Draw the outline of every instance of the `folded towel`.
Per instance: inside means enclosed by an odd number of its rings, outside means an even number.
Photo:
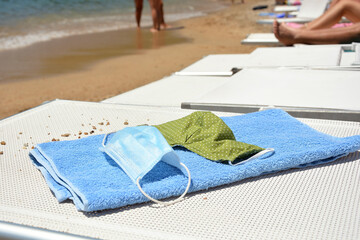
[[[182,147],[176,147],[175,151],[191,172],[192,180],[190,191],[197,191],[241,180],[247,178],[291,168],[299,168],[331,161],[360,149],[360,136],[341,138],[330,136],[319,132],[300,122],[281,110],[275,109],[232,117],[223,117],[224,122],[230,127],[237,139],[266,148],[275,148],[275,153],[269,157],[256,159],[236,166],[229,165],[208,160]],[[101,145],[104,135],[97,135],[78,140],[45,143],[37,145],[35,149],[31,151],[31,157],[36,167],[40,169],[54,194],[60,202],[68,198],[73,200],[78,210],[85,211],[93,211],[119,207],[149,201],[131,180],[112,159],[98,149]],[[154,198],[159,199],[181,195],[186,188],[188,179],[181,171],[165,163],[159,162],[142,180],[142,186],[144,191]]]

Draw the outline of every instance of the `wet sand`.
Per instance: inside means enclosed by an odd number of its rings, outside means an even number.
[[[72,72],[86,69],[90,65],[100,60],[127,55],[136,54],[139,50],[154,49],[164,46],[186,42],[185,38],[177,35],[170,31],[159,32],[159,34],[152,34],[150,31],[133,29],[124,29],[126,30],[113,31],[68,37],[64,39],[58,39],[36,44],[30,47],[15,50],[11,50],[0,52],[0,73],[0,83],[18,81],[22,81],[39,78],[47,78],[54,75]]]
[[[0,108],[0,119],[36,106],[46,101],[57,99],[63,99],[89,101],[100,101],[157,80],[176,72],[209,54],[249,53],[259,46],[251,46],[241,45],[241,41],[247,34],[257,32],[271,32],[271,26],[255,24],[255,20],[259,18],[258,11],[252,11],[252,6],[266,4],[272,7],[275,1],[265,0],[249,0],[244,4],[237,3],[224,10],[201,17],[184,20],[170,24],[177,29],[152,34],[146,27],[138,31],[134,29],[70,37],[37,44],[29,47],[0,53],[0,91],[1,95]]]

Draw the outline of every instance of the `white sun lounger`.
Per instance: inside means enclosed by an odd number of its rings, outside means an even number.
[[[231,76],[236,73],[238,68],[246,64],[249,54],[215,54],[206,56],[200,60],[182,70],[175,73],[175,75],[182,76]]]
[[[357,239],[360,234],[360,152],[356,152],[329,164],[303,169],[294,169],[241,181],[241,182],[188,195],[184,201],[169,207],[159,208],[150,203],[141,204],[110,210],[85,214],[77,211],[71,201],[59,204],[51,193],[41,174],[31,163],[28,153],[32,145],[56,138],[63,140],[77,138],[78,131],[92,130],[91,125],[99,126],[98,122],[109,121],[110,125],[98,127],[95,134],[110,132],[125,127],[124,121],[128,122],[130,127],[140,124],[157,124],[187,115],[190,111],[159,108],[126,106],[113,104],[66,101],[58,100],[40,106],[6,119],[0,121],[0,139],[7,141],[5,146],[0,145],[0,150],[4,152],[0,157],[0,237],[24,239],[78,239],[77,236],[105,239],[313,239]],[[336,136],[343,137],[360,133],[359,123],[311,119],[302,119],[303,122],[320,131]],[[67,139],[60,136],[65,133],[73,133]]]
[[[306,48],[313,49],[308,51],[309,61],[313,61],[313,68],[319,67],[315,60],[316,58],[324,63],[320,65],[326,65],[330,60],[330,65],[324,67],[328,69],[343,70],[360,70],[359,65],[359,58],[360,54],[359,47],[359,43],[354,43],[352,44],[323,45],[315,45],[297,44],[293,46],[296,48]],[[277,50],[280,49],[293,49],[294,48],[290,47],[285,48],[259,48],[253,52],[258,54],[261,62],[267,61],[271,61],[273,59],[272,55],[268,56],[270,52],[277,56],[279,52],[280,58],[284,60],[286,64],[289,59],[289,62],[296,62],[300,63],[301,61],[297,59],[295,52],[298,50]],[[340,53],[337,57],[338,63],[334,65],[331,61],[333,58],[329,55],[333,54],[333,51],[338,51],[339,47],[341,48]],[[318,55],[317,53],[318,49],[324,48],[328,49],[332,47],[336,49],[329,51],[331,52]],[[249,44],[260,44],[262,40],[250,42],[253,40],[250,40]],[[262,51],[269,52],[264,54],[264,59],[262,59]],[[278,62],[277,58],[270,64],[275,64]],[[300,54],[306,57],[306,52]],[[253,64],[250,61],[245,61],[249,64]],[[287,56],[286,51],[290,52]],[[245,42],[248,40],[242,40]]]
[[[246,38],[241,41],[241,44],[248,45],[264,45],[279,46],[283,46],[283,44],[277,39],[273,33],[251,33],[246,36]],[[350,45],[348,44],[338,44],[341,45]],[[322,46],[320,45],[315,45],[318,46]]]
[[[278,48],[279,47],[258,48],[252,52],[246,62],[248,67],[264,68],[265,67],[296,67],[312,69],[344,70],[360,71],[360,67],[356,64],[357,60],[356,57],[360,55],[359,50],[355,51],[356,47],[358,49],[359,43],[352,43],[354,44],[324,45],[307,45],[301,44],[294,47]]]
[[[324,45],[318,45],[314,46],[314,45],[299,44],[295,45],[295,47],[302,48],[315,47],[319,48],[324,47],[334,47],[336,48],[340,46],[342,48],[340,66],[344,69],[348,69],[350,68],[354,70],[358,70],[360,66],[360,43],[355,43],[355,42],[351,44],[344,44]]]
[[[183,76],[177,76],[173,75],[151,83],[133,90],[127,92],[105,100],[102,102],[111,103],[116,103],[147,106],[171,107],[180,108],[182,102],[190,99],[195,96],[199,96],[206,93],[223,84],[230,79],[227,77],[219,77]]]
[[[347,44],[322,44],[318,45],[300,44],[295,44],[294,47],[303,48],[309,48],[307,47],[314,48],[314,47],[318,48],[327,47],[325,48],[332,47],[339,47],[339,46],[345,51],[354,51],[355,46],[359,43],[353,42],[355,43]]]
[[[324,46],[307,46],[305,47],[271,48],[258,48],[250,54],[230,54],[210,55],[203,58],[186,68],[174,74],[178,76],[231,76],[240,69],[247,68],[263,68],[292,67],[314,68],[318,67],[327,68],[334,68],[351,66],[355,58],[350,53],[344,51],[344,45],[333,45],[328,47]],[[354,58],[350,63],[348,58]],[[351,45],[346,45],[346,47],[350,49]],[[231,68],[234,71],[230,71]]]
[[[280,6],[275,6],[274,8],[274,12],[292,12],[299,11],[301,7],[302,6],[298,6],[282,5],[278,5]]]
[[[248,34],[246,38],[241,41],[241,44],[248,45],[275,45],[282,46],[283,44],[279,42],[279,41],[275,36],[273,33],[250,33],[252,34]]]
[[[341,59],[341,46],[335,47],[323,47],[319,48],[315,46],[311,47],[301,48],[292,47],[282,48],[275,47],[259,48],[256,49],[250,54],[246,64],[251,67],[304,67],[327,66],[338,66]]]
[[[281,18],[277,19],[279,23],[280,22],[286,22],[303,23],[308,22],[318,17],[322,14],[323,14],[328,4],[328,0],[304,0],[302,3],[300,8],[297,17],[293,18]],[[272,24],[274,19],[261,19],[256,21],[258,22],[256,23],[265,24]]]
[[[354,53],[355,61],[351,64],[355,66],[360,66],[360,43],[358,43],[354,46],[355,50],[355,55]]]
[[[335,113],[340,112],[358,113],[356,118],[360,123],[360,97],[358,93],[360,88],[360,71],[340,71],[318,70],[267,69],[245,69],[231,78],[227,83],[198,98],[194,97],[192,101],[183,103],[181,108],[200,109],[215,110],[248,106],[252,109],[258,109],[264,107],[280,107],[288,109],[293,109],[317,112],[331,112]]]

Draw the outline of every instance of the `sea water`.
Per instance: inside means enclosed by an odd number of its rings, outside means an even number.
[[[108,31],[136,27],[134,12],[134,0],[0,0],[0,51],[19,48],[31,45],[35,43],[63,37],[82,34]],[[166,22],[176,21],[181,19],[204,15],[208,12],[215,11],[224,7],[218,0],[163,0],[164,4],[165,18]],[[141,26],[151,26],[151,19],[148,1],[144,0],[144,6]]]

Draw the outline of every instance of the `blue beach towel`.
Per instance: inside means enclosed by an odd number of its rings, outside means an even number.
[[[247,178],[292,168],[300,168],[329,162],[360,149],[360,135],[343,138],[330,136],[319,132],[300,122],[281,110],[275,109],[237,116],[222,118],[232,130],[237,140],[256,145],[265,148],[275,148],[275,153],[270,156],[266,156],[235,166],[214,162],[206,159],[181,147],[176,147],[175,151],[183,162],[189,168],[192,178],[191,192],[202,190],[217,186],[231,183]],[[71,198],[79,211],[92,211],[115,208],[127,205],[149,201],[131,180],[112,159],[99,150],[104,135],[97,135],[77,140],[43,143],[38,145],[30,154],[34,164],[42,173],[59,202]],[[154,198],[159,199],[181,195],[186,188],[188,179],[181,171],[161,161],[142,179],[141,183],[144,191]]]

